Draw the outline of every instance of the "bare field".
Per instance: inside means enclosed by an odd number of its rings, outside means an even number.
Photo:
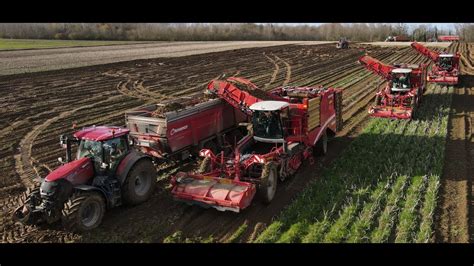
[[[60,48],[54,49],[41,49],[17,51],[0,51],[0,75],[5,75],[72,68],[112,63],[142,59],[147,59],[165,57],[175,57],[246,48],[285,45],[289,44],[302,43],[293,41],[224,41],[220,42],[160,42],[140,44],[115,45],[111,46],[89,47]],[[324,43],[328,42],[307,42],[311,45]]]

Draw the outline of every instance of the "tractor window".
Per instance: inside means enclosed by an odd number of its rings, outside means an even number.
[[[105,162],[108,162],[110,165],[110,169],[114,169],[123,157],[123,156],[127,154],[128,147],[126,138],[122,137],[118,137],[120,138],[116,138],[108,140],[103,143],[104,150]]]
[[[100,160],[102,157],[102,146],[101,142],[88,140],[82,140],[79,146],[77,153],[77,158],[79,159],[85,157],[96,158]]]
[[[252,117],[252,120],[254,135],[261,138],[274,139],[281,139],[284,137],[280,120],[280,111],[255,111]]]

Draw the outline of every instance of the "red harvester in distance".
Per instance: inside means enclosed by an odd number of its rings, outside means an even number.
[[[460,70],[460,66],[459,62],[460,58],[460,54],[440,53],[427,48],[419,43],[415,42],[410,45],[417,51],[434,62],[434,63],[427,77],[427,81],[432,82],[443,84],[454,85],[458,84],[458,77]]]
[[[440,36],[438,37],[438,41],[445,42],[452,42],[459,41],[460,39],[460,37],[455,35],[443,35],[445,36]]]
[[[366,68],[379,75],[388,81],[387,85],[381,90],[377,92],[374,106],[369,108],[369,116],[396,119],[411,119],[415,109],[418,105],[425,89],[426,70],[425,65],[401,64],[387,65],[367,55],[360,57],[358,61],[366,67]]]
[[[269,203],[275,195],[278,180],[282,181],[286,178],[295,174],[304,160],[312,158],[314,152],[324,154],[327,149],[327,134],[335,134],[342,126],[342,90],[333,88],[295,87],[280,87],[267,92],[259,89],[247,79],[231,77],[225,80],[212,80],[208,86],[208,91],[216,95],[249,116],[251,123],[244,124],[249,130],[247,135],[235,143],[233,151],[228,153],[222,152],[216,155],[209,149],[200,150],[200,155],[204,158],[198,171],[185,173],[181,171],[171,178],[172,192],[175,199],[189,203],[215,208],[221,211],[228,210],[238,212],[250,205],[257,192],[265,203]]]

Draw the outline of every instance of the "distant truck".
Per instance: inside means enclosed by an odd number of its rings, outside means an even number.
[[[446,35],[442,36],[438,36],[438,41],[443,42],[455,42],[460,40],[460,37],[455,35]]]
[[[397,36],[388,36],[385,41],[386,42],[399,42],[410,41],[410,39],[408,37],[401,35]]]
[[[233,146],[235,139],[239,140],[245,133],[240,133],[243,127],[239,127],[239,123],[247,121],[247,116],[221,99],[210,99],[196,103],[186,105],[182,105],[186,100],[178,99],[166,104],[169,106],[178,103],[183,107],[176,110],[164,110],[159,111],[163,104],[154,104],[138,108],[125,113],[126,126],[130,131],[130,136],[133,141],[133,144],[137,149],[153,158],[158,162],[166,160],[183,160],[193,155],[197,155],[201,148],[205,148],[209,149],[217,153],[229,145]]]

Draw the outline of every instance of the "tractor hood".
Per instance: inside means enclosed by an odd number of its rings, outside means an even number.
[[[86,183],[94,175],[93,164],[90,158],[85,157],[78,160],[73,161],[65,164],[56,169],[46,176],[45,181],[52,182],[61,179],[65,179],[72,183],[73,185],[77,185]]]

